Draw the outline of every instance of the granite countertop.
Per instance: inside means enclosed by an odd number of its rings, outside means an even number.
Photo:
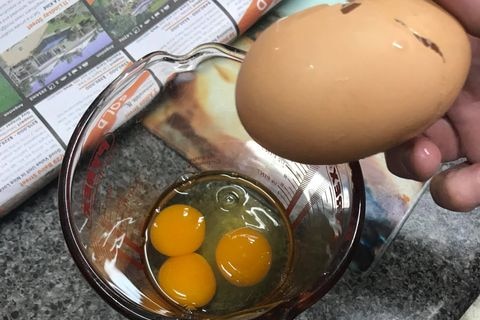
[[[318,303],[298,317],[299,320],[316,319],[459,319],[480,294],[480,209],[468,214],[453,213],[436,207],[427,192],[421,199],[391,247],[372,271],[361,276],[349,270],[339,283]],[[0,316],[2,320],[14,319],[124,319],[98,296],[82,277],[69,254],[63,239],[58,217],[57,202],[57,188],[54,182],[38,193],[16,210],[0,220],[0,298],[2,305]]]

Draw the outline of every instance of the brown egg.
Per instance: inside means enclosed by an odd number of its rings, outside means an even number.
[[[444,114],[455,99],[464,84],[470,64],[471,56],[469,40],[462,26],[449,14],[431,1],[419,0],[363,0],[341,5],[317,6],[278,21],[262,33],[247,54],[237,79],[236,102],[240,118],[247,131],[257,142],[276,154],[295,161],[318,164],[341,163],[359,159],[388,149],[418,134]]]

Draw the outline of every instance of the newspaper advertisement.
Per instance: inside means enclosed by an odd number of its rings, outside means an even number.
[[[57,176],[66,146],[77,123],[84,112],[102,90],[119,75],[127,65],[153,51],[161,50],[176,54],[183,54],[199,44],[212,41],[227,43],[235,39],[281,0],[22,0],[16,1],[0,0],[1,10],[0,15],[0,216],[5,215],[33,193]]]

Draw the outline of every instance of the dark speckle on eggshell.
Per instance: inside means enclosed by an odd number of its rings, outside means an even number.
[[[355,2],[351,2],[346,4],[345,4],[341,6],[341,11],[343,14],[347,14],[351,12],[357,8],[361,5],[361,3]]]
[[[400,24],[404,27],[408,29],[416,39],[422,43],[425,47],[429,48],[438,54],[442,59],[444,63],[446,62],[445,58],[442,52],[437,44],[431,40],[421,35],[417,32],[411,28],[404,22],[402,20],[396,19],[395,20],[396,22]]]

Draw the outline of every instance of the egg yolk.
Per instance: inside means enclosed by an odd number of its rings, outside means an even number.
[[[166,295],[180,305],[189,309],[193,309],[204,306],[210,302],[214,295],[216,290],[216,281],[212,269],[206,259],[202,256],[196,253],[168,258],[162,265],[157,276],[157,280],[159,285]]]
[[[216,249],[216,263],[223,276],[232,284],[241,287],[252,286],[262,281],[270,269],[272,256],[272,252],[271,247],[268,241],[260,232],[248,227],[243,227],[234,230],[224,235],[219,242]]]
[[[197,210],[191,206],[180,204],[175,204],[162,209],[155,217],[150,229],[150,240],[154,248],[161,253],[168,256],[177,256],[193,252],[201,246],[205,236],[205,225],[204,216]]]

